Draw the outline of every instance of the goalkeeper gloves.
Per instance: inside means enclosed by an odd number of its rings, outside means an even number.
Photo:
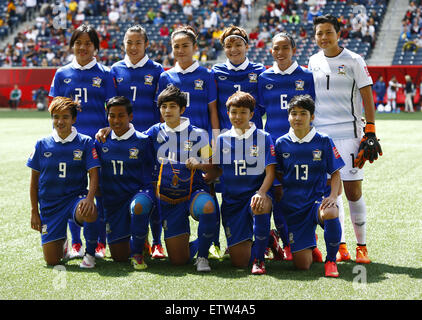
[[[364,164],[368,159],[370,163],[378,159],[378,155],[382,156],[382,150],[377,138],[375,134],[375,124],[368,122],[364,129],[365,134],[360,143],[358,151],[358,155],[354,161],[354,167],[362,168]]]

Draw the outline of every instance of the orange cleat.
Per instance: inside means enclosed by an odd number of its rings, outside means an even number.
[[[146,257],[150,257],[152,253],[152,249],[148,240],[146,238],[143,251],[143,256]]]
[[[322,263],[323,261],[322,253],[321,252],[318,247],[315,247],[312,251],[312,256],[313,262],[315,262]]]
[[[366,246],[357,246],[356,251],[356,263],[368,264],[371,263],[371,260],[369,259],[367,250]]]
[[[347,261],[351,260],[351,257],[348,251],[347,247],[345,243],[341,243],[339,247],[339,249],[336,256],[336,261],[338,262],[343,261]]]
[[[332,261],[326,261],[325,264],[325,276],[328,277],[333,277],[337,278],[339,275],[339,274],[336,263]]]

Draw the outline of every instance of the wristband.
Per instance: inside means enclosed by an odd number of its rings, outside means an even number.
[[[365,134],[370,133],[374,133],[375,135],[375,124],[371,123],[367,123],[365,127]]]

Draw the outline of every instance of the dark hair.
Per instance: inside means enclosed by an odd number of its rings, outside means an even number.
[[[144,36],[144,41],[147,42],[148,40],[148,38],[146,30],[141,25],[137,24],[128,28],[125,34],[125,38],[129,32],[134,32],[139,33]]]
[[[48,110],[50,113],[52,118],[54,112],[58,111],[58,112],[66,110],[70,110],[73,119],[75,119],[77,115],[77,108],[79,107],[79,103],[76,101],[74,101],[70,98],[66,97],[56,96],[52,101],[49,106]]]
[[[248,36],[246,30],[241,27],[233,25],[230,25],[224,29],[219,39],[223,47],[224,47],[225,44],[224,43],[225,39],[230,36],[238,36],[242,38],[245,42],[247,45],[248,43]]]
[[[177,34],[182,33],[188,36],[191,40],[194,46],[197,42],[197,33],[193,27],[191,26],[185,25],[187,26],[182,26],[177,28],[172,32],[171,37],[171,42]]]
[[[314,101],[310,95],[306,94],[307,95],[299,95],[295,96],[289,101],[288,106],[288,114],[290,114],[291,110],[295,107],[300,107],[310,112],[311,116],[314,114],[315,110],[315,105]]]
[[[107,116],[109,113],[111,108],[115,106],[123,106],[125,107],[128,114],[128,115],[132,114],[133,110],[132,104],[131,103],[129,99],[123,96],[116,96],[109,99],[106,104]]]
[[[241,91],[237,91],[229,97],[226,103],[227,110],[230,111],[231,106],[232,107],[240,107],[247,108],[252,112],[254,112],[256,102],[253,96],[250,94],[246,92]]]
[[[314,35],[316,32],[316,28],[318,24],[329,23],[333,25],[337,33],[340,31],[341,25],[337,18],[336,17],[329,14],[326,14],[326,15],[314,17],[313,22],[314,28],[313,26]]]
[[[285,32],[282,32],[275,34],[272,40],[273,43],[275,39],[279,37],[283,37],[288,39],[291,45],[292,49],[296,48],[296,44],[294,39],[289,33]]]
[[[69,45],[69,48],[72,49],[76,40],[84,33],[87,33],[96,50],[99,50],[100,46],[100,43],[98,35],[94,27],[95,26],[82,24],[74,31],[71,37]]]
[[[170,84],[159,94],[157,103],[159,108],[160,108],[163,103],[168,102],[174,102],[179,105],[180,108],[185,108],[187,105],[187,98],[186,93],[182,92],[179,88],[172,84]]]

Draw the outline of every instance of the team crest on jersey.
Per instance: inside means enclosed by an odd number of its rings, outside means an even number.
[[[248,74],[249,82],[251,82],[256,83],[257,81],[258,75],[255,73],[250,73]]]
[[[73,153],[73,160],[82,160],[83,152],[82,150],[76,149],[78,150],[74,150]]]
[[[189,141],[185,141],[184,144],[184,151],[191,151],[193,146],[193,142],[188,140]]]
[[[121,77],[120,77],[115,80],[119,83],[120,83],[125,79]]]
[[[129,158],[132,159],[138,159],[139,149],[135,148],[131,148],[130,150],[129,148]]]
[[[338,74],[345,75],[346,75],[345,67],[344,65],[340,65],[339,67],[338,65]]]
[[[286,159],[290,157],[290,153],[282,153],[283,158]]]
[[[273,84],[268,84],[264,87],[268,90],[271,90],[273,88]]]
[[[296,91],[303,91],[304,89],[304,81],[302,80],[296,80],[295,83]]]
[[[98,77],[94,77],[93,79],[92,77],[92,86],[95,87],[100,88],[101,86],[102,79]]]
[[[250,147],[250,156],[253,157],[257,157],[259,152],[259,147],[255,145],[254,145]]]
[[[151,75],[145,75],[144,78],[144,84],[147,85],[152,85],[154,77]]]
[[[47,224],[43,224],[42,227],[42,232],[41,230],[42,235],[44,235],[48,234],[47,228]]]
[[[44,152],[44,157],[48,158],[52,156],[52,153],[50,152]]]
[[[73,80],[71,78],[67,78],[63,80],[64,82],[64,83],[68,84]]]
[[[197,90],[203,90],[203,86],[204,84],[203,80],[199,79],[197,80],[195,80],[194,83],[194,89]]]
[[[322,151],[317,149],[318,150],[315,150],[311,153],[313,153],[313,161],[321,161],[322,159]]]

